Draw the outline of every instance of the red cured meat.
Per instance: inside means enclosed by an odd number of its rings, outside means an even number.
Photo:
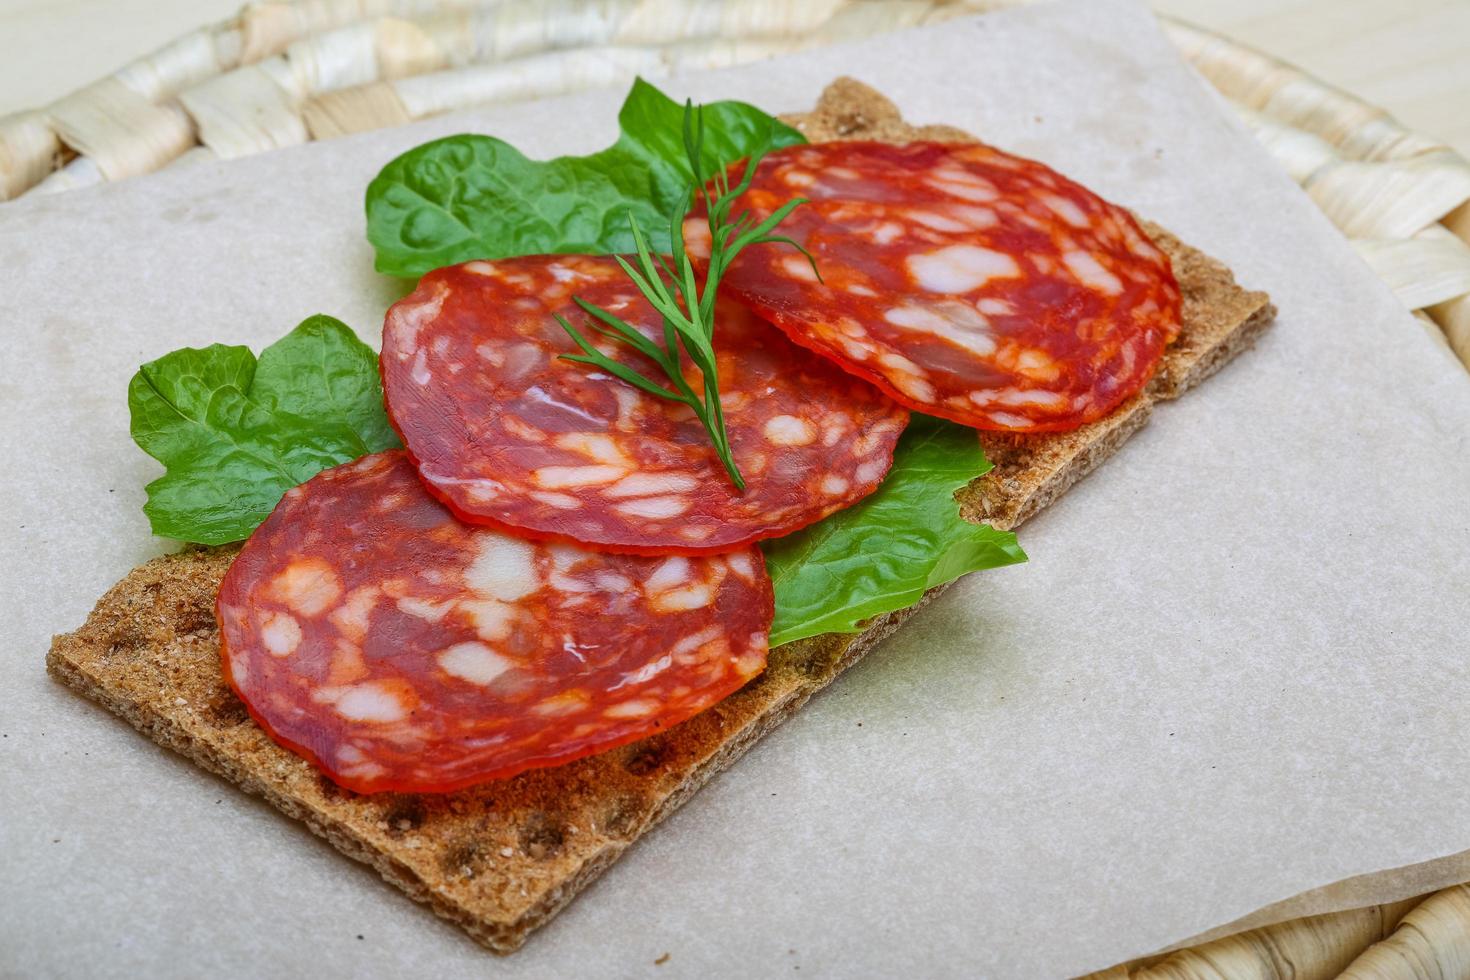
[[[662,321],[610,257],[552,255],[465,264],[432,272],[386,316],[381,364],[388,411],[428,488],[465,521],[506,528],[520,536],[581,542],[603,550],[647,554],[704,554],[726,551],[807,525],[872,493],[886,473],[908,413],[876,390],[792,343],[736,303],[719,305],[715,345],[732,453],[748,484],[743,494],[734,488],[698,419],[688,407],[641,391],[592,367],[559,359],[578,350],[552,315],[563,314],[608,354],[658,381],[664,377],[655,364],[625,346],[600,339],[571,299],[575,295],[609,310],[663,344]],[[698,372],[686,362],[686,375],[696,392],[703,386]]]
[[[772,588],[757,548],[704,558],[619,556],[592,553],[569,545],[537,544],[464,524],[426,493],[405,453],[395,450],[331,469],[289,492],[247,543],[224,578],[218,597],[225,675],[254,718],[281,744],[311,760],[335,781],[354,791],[445,791],[597,753],[674,725],[726,697],[764,669],[773,610]]]
[[[777,150],[760,162],[753,184],[736,205],[760,219],[795,196],[809,197],[779,228],[814,254],[824,281],[818,283],[806,260],[792,249],[751,248],[741,253],[725,276],[723,288],[799,342],[875,384],[905,406],[981,429],[1029,432],[1068,430],[1103,416],[1144,387],[1180,326],[1180,293],[1167,256],[1150,242],[1129,213],[1042,165],[980,144],[833,142]],[[701,217],[685,223],[692,252],[708,252],[708,232]]]

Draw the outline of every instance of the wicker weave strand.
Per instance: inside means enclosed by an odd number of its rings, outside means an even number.
[[[1090,975],[1082,980],[1328,980],[1340,976],[1343,970],[1374,944],[1391,936],[1402,918],[1419,903],[1414,900],[1298,919],[1215,940],[1202,945]]]
[[[28,112],[0,118],[0,202],[15,197],[41,182],[47,175],[57,168],[61,150],[60,139],[43,112]]]
[[[1385,980],[1389,978],[1412,977],[1416,980],[1462,980],[1470,975],[1470,885],[1459,885],[1440,892],[1426,899],[1404,917],[1398,929],[1387,939],[1369,948],[1353,961],[1342,974],[1342,980]]]
[[[1470,884],[1454,886],[1423,898],[1292,920],[1092,974],[1080,980],[1365,980],[1464,980],[1470,976]]]

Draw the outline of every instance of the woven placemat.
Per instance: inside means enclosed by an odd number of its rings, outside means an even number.
[[[415,120],[471,106],[531,99],[694,69],[727,66],[815,46],[1012,6],[1026,0],[812,0],[781,4],[748,0],[297,0],[252,3],[230,21],[200,29],[49,106],[0,118],[0,201],[122,179],[204,159],[228,158]],[[1262,53],[1177,21],[1163,23],[1182,53],[1221,94],[1439,343],[1470,369],[1470,163],[1445,145],[1407,130],[1383,111]],[[1214,980],[1244,978],[1392,980],[1470,978],[1470,883],[1404,902],[1294,920],[1091,975],[1109,980]]]

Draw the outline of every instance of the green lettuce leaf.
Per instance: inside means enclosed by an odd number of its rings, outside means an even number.
[[[633,85],[619,113],[620,137],[610,148],[585,156],[538,161],[529,159],[505,141],[490,136],[462,134],[423,144],[394,159],[369,185],[366,196],[367,236],[376,251],[376,270],[389,275],[415,277],[439,267],[470,260],[552,253],[604,254],[633,252],[627,212],[647,231],[655,253],[669,250],[667,214],[693,179],[682,141],[684,107],[640,78]],[[704,158],[711,168],[775,148],[806,142],[800,133],[751,105],[725,100],[704,106]]]
[[[966,573],[1027,560],[1013,533],[963,521],[953,493],[991,468],[973,430],[916,413],[899,443],[890,473],[874,495],[802,531],[762,544],[775,591],[776,611],[770,641],[772,647],[828,632],[859,632],[865,619],[915,604],[927,589],[953,580]]]
[[[183,348],[142,366],[129,384],[131,433],[137,445],[167,467],[163,476],[149,484],[145,511],[155,534],[189,542],[220,544],[245,538],[262,522],[285,492],[328,467],[399,445],[386,417],[375,353],[338,320],[320,315],[310,317],[256,358],[246,347],[215,345],[201,349]]]

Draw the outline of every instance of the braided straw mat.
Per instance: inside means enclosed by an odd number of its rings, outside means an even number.
[[[1009,6],[1026,0],[811,0],[782,4],[747,0],[298,0],[251,3],[230,21],[200,29],[49,106],[0,118],[0,201],[131,177],[201,160],[234,157],[414,120],[471,106],[523,100],[731,64]],[[1470,369],[1470,163],[1445,146],[1409,131],[1380,110],[1272,58],[1186,24],[1165,20],[1164,27],[1185,55],[1442,345]],[[1289,921],[1093,974],[1089,980],[1326,980],[1446,980],[1470,976],[1470,883],[1406,901]]]

